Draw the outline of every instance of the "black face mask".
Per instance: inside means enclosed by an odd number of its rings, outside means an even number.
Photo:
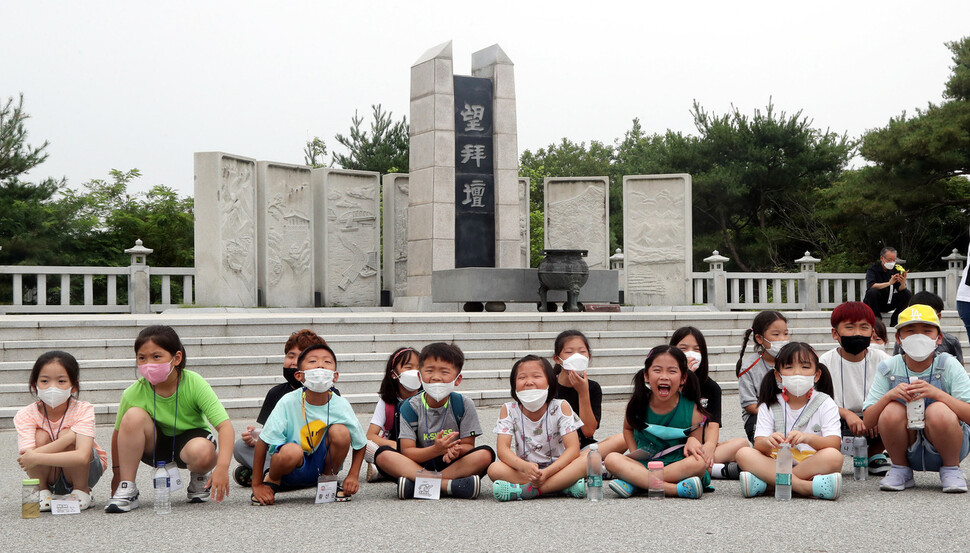
[[[295,378],[295,375],[298,371],[297,367],[292,369],[283,367],[283,375],[287,382],[292,388],[296,389],[302,386],[301,382]]]
[[[871,337],[867,336],[856,335],[854,336],[848,336],[840,337],[840,342],[844,351],[851,355],[858,355],[867,349],[871,342]]]

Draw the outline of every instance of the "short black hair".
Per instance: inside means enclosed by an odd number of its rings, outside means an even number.
[[[909,306],[918,305],[926,305],[932,308],[938,314],[942,313],[945,307],[944,301],[937,295],[926,290],[915,293],[912,297]]]
[[[436,358],[440,360],[454,365],[457,371],[461,373],[465,358],[462,350],[455,345],[442,342],[437,342],[426,345],[421,351],[419,355],[419,367],[424,365],[425,361],[432,358]]]
[[[317,344],[312,344],[302,351],[298,358],[297,363],[297,370],[302,370],[302,364],[306,355],[310,352],[317,350],[325,350],[329,352],[333,357],[336,369],[337,360],[334,351],[327,344],[323,343],[319,343]]]

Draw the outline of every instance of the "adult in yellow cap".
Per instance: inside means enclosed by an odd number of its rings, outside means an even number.
[[[942,338],[942,331],[936,311],[929,306],[916,304],[904,309],[896,326],[896,338],[902,348],[902,353],[880,363],[874,380],[864,405],[864,422],[867,427],[877,426],[892,462],[890,470],[880,483],[881,490],[901,491],[914,486],[913,470],[939,471],[943,491],[949,493],[967,492],[967,482],[958,465],[970,452],[970,379],[961,363],[948,353],[936,352]],[[908,417],[907,406],[908,402],[922,402],[924,415],[921,429],[917,417]]]

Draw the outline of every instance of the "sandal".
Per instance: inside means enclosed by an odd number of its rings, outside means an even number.
[[[82,511],[87,509],[92,506],[93,502],[93,496],[89,493],[78,490],[74,490],[69,494],[68,498],[78,501],[79,507]]]
[[[337,490],[335,497],[335,502],[347,502],[351,501],[353,496],[345,493],[342,484],[338,483]]]
[[[268,487],[272,490],[275,496],[280,493],[281,489],[280,484],[273,483],[264,481],[263,484]],[[265,506],[258,501],[255,497],[255,495],[251,493],[251,497],[250,498],[252,506]]]
[[[39,498],[40,512],[51,512],[51,502],[53,498],[53,492],[49,489],[41,489],[39,493]]]
[[[882,475],[888,472],[891,464],[885,454],[880,453],[869,457],[868,460],[868,473],[874,475]]]

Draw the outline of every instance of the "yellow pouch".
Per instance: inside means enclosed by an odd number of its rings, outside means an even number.
[[[300,431],[301,437],[301,448],[308,454],[312,453],[319,445],[325,434],[326,423],[318,420],[314,420],[303,426]]]

